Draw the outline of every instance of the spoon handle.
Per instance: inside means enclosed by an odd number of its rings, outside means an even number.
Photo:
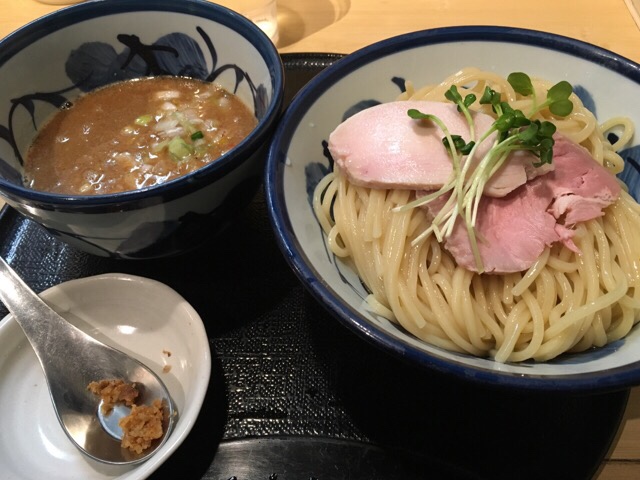
[[[0,256],[0,299],[24,332],[44,368],[50,371],[69,367],[68,359],[70,352],[78,353],[77,346],[90,337],[64,319],[49,306],[34,292],[26,284],[14,270]],[[76,360],[82,365],[83,358],[81,354]]]

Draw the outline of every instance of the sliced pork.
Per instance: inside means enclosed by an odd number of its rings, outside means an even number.
[[[479,240],[478,245],[485,272],[502,273],[524,271],[532,265],[547,246],[560,241],[576,252],[576,247],[572,240],[575,224],[602,216],[604,209],[616,200],[620,193],[620,185],[616,178],[593,159],[587,150],[556,133],[553,160],[555,171],[534,179],[502,198],[483,197],[480,203],[475,231]],[[458,265],[473,271],[477,270],[467,231],[462,221],[458,220],[452,233],[445,241],[445,247],[454,257]],[[445,202],[441,200],[428,206],[433,215]]]
[[[447,127],[452,135],[459,135],[466,141],[470,141],[470,129],[466,119],[453,103],[425,101],[398,101],[378,105],[359,112],[343,122],[330,134],[328,147],[337,167],[342,170],[353,184],[376,188],[419,189],[436,190],[450,180],[453,168],[450,155],[442,143],[443,131],[432,122],[416,121],[408,116],[407,111],[413,109],[439,117]],[[512,156],[486,186],[485,195],[502,197],[535,176],[543,174],[553,169],[551,164],[539,169],[532,166],[538,159],[533,155],[520,153]],[[477,139],[490,128],[494,120],[491,116],[474,111],[473,117]],[[483,158],[495,140],[495,133],[479,145],[475,156],[476,162]]]

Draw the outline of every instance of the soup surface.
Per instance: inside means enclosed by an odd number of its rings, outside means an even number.
[[[237,97],[218,85],[187,78],[165,77],[153,77],[112,84],[80,97],[70,106],[56,113],[41,130],[28,151],[25,161],[25,185],[37,190],[64,194],[93,195],[140,189],[169,181],[193,171],[213,161],[239,143],[256,126],[257,121],[245,104]]]

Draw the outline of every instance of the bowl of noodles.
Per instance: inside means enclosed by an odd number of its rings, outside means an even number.
[[[412,363],[487,385],[555,391],[603,390],[628,387],[640,383],[640,243],[640,148],[633,129],[640,121],[640,108],[628,101],[640,91],[640,66],[613,53],[577,40],[537,31],[498,27],[470,26],[420,31],[385,40],[348,55],[312,79],[294,99],[280,123],[270,149],[265,179],[268,210],[281,250],[295,273],[317,300],[341,322],[365,340]],[[517,175],[525,175],[502,193],[490,193],[519,161],[527,159]],[[427,130],[437,137],[438,155],[419,141],[415,149],[405,137],[425,137]],[[431,162],[439,155],[447,159],[444,178],[434,184],[421,178],[434,176],[440,169]],[[419,172],[417,183],[401,183],[407,161],[411,182]],[[460,121],[468,127],[461,136],[453,124]],[[582,167],[570,162],[579,157]]]

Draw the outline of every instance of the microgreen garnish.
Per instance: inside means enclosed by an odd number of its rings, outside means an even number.
[[[524,96],[529,96],[535,94],[535,89],[534,91],[533,85],[529,76],[522,72],[512,72],[507,78],[508,82],[516,92]]]
[[[567,81],[562,81],[549,89],[547,95],[547,101],[540,107],[548,106],[549,110],[555,115],[562,116],[566,116],[570,114],[573,108],[573,104],[569,98],[573,90],[571,85]]]
[[[471,137],[471,141],[475,140],[474,139],[475,131],[474,125],[473,118],[470,113],[469,108],[476,100],[475,94],[469,94],[464,97],[459,93],[456,86],[452,85],[445,93],[445,98],[446,98],[458,106],[458,110],[464,114],[466,119],[470,126]]]
[[[483,269],[475,233],[475,228],[479,204],[487,182],[501,167],[513,151],[519,150],[530,151],[540,159],[533,165],[538,167],[546,163],[552,163],[555,127],[553,123],[531,118],[538,112],[547,107],[554,115],[565,116],[572,112],[573,105],[569,98],[573,89],[568,82],[562,81],[550,88],[545,101],[538,105],[535,90],[529,76],[521,71],[509,75],[507,80],[518,94],[532,97],[533,107],[530,115],[525,115],[521,110],[515,109],[501,99],[501,94],[487,86],[478,103],[491,106],[497,117],[489,129],[476,140],[473,117],[469,107],[476,102],[476,96],[472,94],[462,97],[456,86],[451,86],[445,94],[446,99],[456,104],[459,111],[465,116],[470,128],[470,139],[468,143],[460,135],[452,135],[445,125],[437,116],[414,109],[409,109],[407,113],[412,119],[434,122],[444,132],[443,143],[451,155],[453,170],[450,180],[438,190],[396,209],[402,211],[426,204],[446,193],[450,193],[448,200],[433,220],[431,226],[413,241],[417,243],[433,232],[439,241],[450,235],[459,216],[464,220],[478,272],[482,273]],[[496,138],[492,147],[478,162],[472,162],[479,145],[495,132]],[[473,163],[478,164],[473,171],[469,171]]]
[[[520,72],[513,72],[506,78],[516,92],[524,96],[532,96],[534,100],[534,108],[529,116],[547,107],[554,115],[561,116],[566,116],[570,114],[573,108],[573,103],[568,99],[573,91],[571,84],[566,81],[560,81],[548,90],[546,100],[538,106],[537,104],[536,93],[530,78],[527,74]]]

